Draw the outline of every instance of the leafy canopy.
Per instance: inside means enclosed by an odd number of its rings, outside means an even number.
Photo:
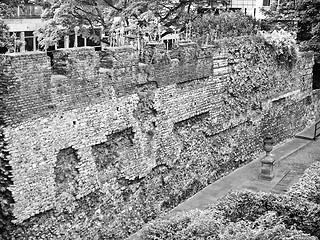
[[[50,7],[44,11],[43,18],[47,20],[47,25],[38,31],[38,36],[40,40],[40,44],[48,46],[52,45],[60,39],[63,35],[72,33],[76,31],[81,35],[85,37],[89,37],[96,41],[100,37],[94,29],[100,26],[106,33],[114,27],[115,19],[120,18],[126,28],[145,29],[145,32],[149,31],[148,26],[152,23],[159,24],[165,28],[176,27],[180,28],[184,26],[186,22],[195,17],[203,5],[203,1],[199,0],[55,0]]]
[[[320,0],[286,0],[280,2],[279,6],[275,6],[269,11],[265,11],[269,21],[273,22],[280,21],[296,20],[298,22],[297,31],[297,40],[300,41],[303,50],[313,50],[320,53]]]

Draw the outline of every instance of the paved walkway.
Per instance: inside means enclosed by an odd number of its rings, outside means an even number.
[[[238,190],[246,188],[255,191],[282,193],[286,192],[290,187],[294,183],[300,178],[306,168],[316,161],[320,161],[320,138],[315,141],[304,139],[294,138],[276,146],[272,152],[275,162],[275,176],[273,180],[269,181],[258,179],[260,171],[261,164],[259,160],[263,155],[258,156],[255,160],[211,184],[169,212],[168,217],[183,211],[188,211],[197,208],[204,208],[206,205],[214,203],[221,197],[222,197],[232,190]],[[127,239],[129,240],[139,240],[139,231]]]

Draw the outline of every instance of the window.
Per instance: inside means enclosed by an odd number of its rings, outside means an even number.
[[[100,41],[98,42],[95,41],[90,38],[87,38],[87,46],[100,46]]]
[[[75,35],[73,34],[74,35],[69,35],[69,48],[71,48],[75,47]]]
[[[28,4],[24,4],[26,5],[19,6],[18,9],[18,16],[23,17],[40,17],[40,16],[42,13],[42,7],[38,5]]]
[[[85,46],[85,39],[81,36],[77,36],[77,41],[78,39],[77,43],[78,41],[78,47],[82,47]]]
[[[25,34],[25,40],[24,38],[25,44],[25,51],[34,51],[36,50],[35,41],[35,36],[33,35],[33,31],[26,31]]]
[[[263,6],[270,6],[270,0],[263,0]]]
[[[59,49],[60,48],[64,48],[65,47],[64,44],[64,38],[63,38],[59,40],[57,44],[57,48]]]

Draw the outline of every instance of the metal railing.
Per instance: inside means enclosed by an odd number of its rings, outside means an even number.
[[[320,130],[320,121],[319,119],[318,122],[315,123],[314,136],[314,140],[316,140],[316,138],[320,135],[320,131],[318,133],[318,130]]]

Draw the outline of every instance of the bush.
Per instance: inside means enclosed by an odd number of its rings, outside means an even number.
[[[219,200],[217,204],[212,205],[203,210],[196,210],[189,212],[180,214],[171,218],[164,220],[159,219],[148,224],[142,231],[142,239],[177,239],[181,240],[204,239],[215,239],[220,240],[239,239],[243,240],[264,239],[313,240],[318,239],[320,235],[320,162],[317,162],[307,169],[299,181],[291,187],[287,194],[283,195],[279,195],[270,193],[256,193],[248,190],[236,191],[231,192]]]
[[[286,31],[282,29],[278,31],[276,30],[269,32],[262,31],[258,33],[263,37],[265,41],[275,52],[276,57],[278,62],[283,64],[286,63],[291,65],[292,66],[297,60],[298,51],[297,46],[295,33]]]
[[[188,212],[179,214],[175,216],[165,220],[161,219],[156,220],[148,224],[142,231],[142,240],[162,239],[171,240],[175,239],[184,240],[201,239],[205,239],[210,236],[212,240],[213,239],[218,239],[218,230],[220,229],[221,225],[225,224],[225,220],[221,217],[221,213],[218,212],[214,209],[209,209],[205,210],[195,210]]]
[[[316,238],[302,232],[293,228],[291,229],[287,229],[281,218],[277,216],[276,212],[268,212],[254,222],[246,221],[240,221],[235,223],[231,223],[226,226],[221,232],[218,238],[222,240],[237,239],[245,240],[256,239],[275,239],[308,240],[315,240]]]
[[[286,195],[279,195],[268,193],[255,193],[248,190],[230,192],[225,198],[221,199],[217,205],[212,206],[223,213],[223,216],[233,222],[237,222],[242,220],[249,221],[254,221],[264,214],[268,211],[273,211],[282,217],[284,224],[288,227],[296,226],[297,229],[314,236],[320,237],[320,205],[307,201],[303,198]]]
[[[246,190],[241,191],[235,191],[231,192],[219,200],[217,204],[210,207],[211,208],[216,208],[217,210],[222,212],[223,216],[232,222],[235,222],[243,220],[248,221],[254,221],[266,212],[268,208],[265,203],[266,201],[266,195],[262,193],[256,193]]]
[[[210,236],[213,239],[267,239],[272,236],[282,239],[317,239],[309,237],[310,235],[320,237],[320,205],[307,201],[303,198],[284,195],[277,195],[269,193],[255,193],[248,190],[230,192],[216,204],[211,206],[204,210],[199,210],[179,215],[169,219],[152,221],[143,231],[143,239],[205,239]],[[272,216],[269,211],[273,211]]]
[[[302,177],[300,178],[298,182],[293,185],[290,189],[287,194],[291,196],[304,198],[309,201],[319,204],[320,204],[320,162],[316,162],[306,170]]]

